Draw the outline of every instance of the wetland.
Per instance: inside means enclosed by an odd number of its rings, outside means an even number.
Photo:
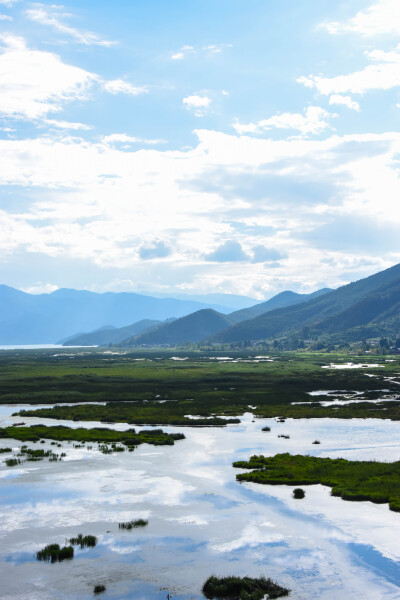
[[[400,590],[399,514],[388,508],[392,486],[397,486],[400,437],[398,422],[400,362],[397,357],[384,357],[362,358],[362,368],[342,369],[321,367],[359,362],[355,356],[297,353],[276,354],[261,362],[254,351],[225,355],[222,361],[209,353],[125,352],[108,355],[101,351],[56,351],[1,352],[0,357],[0,449],[0,509],[1,529],[0,574],[5,598],[90,599],[99,585],[102,598],[205,598],[205,581],[269,581],[299,599],[346,597],[395,600]],[[51,545],[73,548],[73,560],[36,560],[36,554]],[[274,477],[274,485],[262,485],[245,477],[253,473]],[[375,486],[381,495],[370,503],[362,488]],[[295,499],[294,489],[307,485],[304,499]],[[344,491],[358,493],[357,501],[344,501]],[[330,482],[340,486],[341,497],[331,494]],[[23,459],[10,469],[4,461]],[[340,465],[334,473],[326,464]],[[329,407],[322,404],[328,399],[336,402]],[[53,452],[63,460],[49,460]],[[94,545],[84,543],[84,539],[97,540]],[[305,418],[303,410],[316,413]],[[241,595],[254,593],[246,587]],[[25,460],[36,455],[39,461]]]

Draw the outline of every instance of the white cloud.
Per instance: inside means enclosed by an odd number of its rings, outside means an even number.
[[[211,98],[206,96],[194,95],[190,95],[190,96],[183,98],[182,102],[188,110],[192,110],[196,116],[200,117],[205,115],[211,103]]]
[[[347,107],[352,110],[358,111],[360,110],[360,106],[358,102],[352,100],[350,96],[345,96],[338,94],[334,94],[330,96],[329,100],[329,104],[332,105],[343,105]]]
[[[190,45],[185,45],[181,47],[179,51],[171,55],[171,59],[176,60],[181,60],[185,58],[188,55],[196,52],[194,47]]]
[[[0,0],[0,4],[5,6],[10,7],[14,4],[20,0]]]
[[[0,15],[0,21],[12,21],[13,19],[9,15],[1,14]]]
[[[298,239],[298,234],[331,217],[362,214],[378,221],[400,222],[398,207],[400,187],[395,158],[400,151],[400,133],[333,136],[323,140],[294,138],[290,140],[257,139],[203,130],[197,132],[199,141],[196,147],[187,151],[145,149],[122,151],[113,144],[95,143],[68,137],[46,137],[28,140],[0,140],[0,185],[20,185],[31,200],[23,212],[0,209],[0,254],[9,256],[14,252],[60,257],[64,260],[84,261],[121,279],[128,278],[144,286],[192,284],[206,292],[214,290],[262,294],[309,282],[307,292],[317,288],[318,282],[327,280],[332,284],[332,274],[341,270],[359,272],[359,265],[350,261],[352,253],[341,250],[324,251]],[[237,243],[221,249],[235,252],[237,261],[242,247],[246,267],[241,269],[229,254],[213,256],[219,260],[202,260],[205,254],[224,245],[228,239]],[[377,252],[371,237],[371,251],[358,256],[378,268],[388,267],[388,257]],[[289,255],[281,265],[267,271],[262,262],[274,248]],[[163,260],[141,260],[137,253],[140,247],[147,256],[165,253]],[[170,259],[160,241],[173,240],[174,251]],[[322,260],[330,257],[338,267],[328,267]],[[53,277],[52,284],[63,284]]]
[[[75,122],[71,122],[59,120],[49,119],[44,119],[42,122],[50,126],[62,129],[81,130],[89,130],[93,128],[86,124]]]
[[[240,135],[250,133],[260,133],[274,128],[283,129],[294,129],[300,131],[302,135],[317,134],[330,127],[327,119],[335,115],[333,115],[320,107],[312,106],[307,108],[304,115],[297,113],[284,113],[276,115],[267,119],[261,120],[255,123],[242,124],[237,121],[232,125]]]
[[[80,68],[63,63],[57,55],[46,51],[34,50],[27,48],[23,39],[10,35],[1,35],[0,39],[2,46],[0,53],[0,114],[10,117],[37,119],[43,117],[49,112],[56,112],[60,110],[65,102],[84,98],[88,89],[98,77]]]
[[[367,8],[358,12],[354,17],[343,23],[339,22],[331,22],[323,23],[321,26],[326,29],[332,34],[336,34],[352,32],[367,36],[383,35],[390,34],[399,35],[400,31],[400,2],[397,0],[380,0]]]
[[[139,143],[149,145],[155,145],[163,143],[166,143],[166,140],[160,139],[147,139],[138,137],[130,136],[124,133],[115,133],[103,137],[104,144],[111,144],[120,143],[124,144]]]
[[[220,46],[213,44],[209,44],[211,45],[206,45],[202,47],[202,50],[211,54],[213,54],[220,53],[222,50],[222,46]]]
[[[173,53],[170,58],[173,60],[182,60],[190,56],[198,56],[203,55],[207,57],[211,57],[213,55],[218,54],[222,52],[224,48],[232,47],[232,44],[209,44],[205,45],[196,47],[191,45],[185,45],[181,47],[178,51]]]
[[[112,94],[122,93],[135,96],[143,93],[147,93],[148,89],[144,86],[135,86],[129,82],[125,81],[121,79],[116,79],[103,82],[103,86],[106,91]]]
[[[53,292],[60,288],[55,284],[38,282],[33,286],[26,288],[22,288],[23,291],[30,294],[48,294]]]
[[[361,70],[345,75],[340,75],[332,78],[312,75],[308,77],[302,76],[297,81],[307,87],[314,88],[320,93],[325,95],[351,93],[360,94],[376,89],[385,90],[400,86],[400,51],[391,51],[387,52],[379,50],[374,50],[365,54],[373,63]]]
[[[81,31],[66,24],[61,19],[72,16],[67,13],[60,13],[61,6],[52,5],[51,7],[42,5],[36,5],[36,6],[25,11],[25,15],[31,20],[40,24],[50,26],[60,32],[68,35],[75,39],[79,43],[86,45],[96,45],[108,47],[115,45],[116,42],[101,39],[99,36],[91,32]]]

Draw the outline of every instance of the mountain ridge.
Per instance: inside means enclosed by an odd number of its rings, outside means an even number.
[[[300,304],[284,308],[277,309],[232,326],[226,330],[209,338],[208,342],[215,343],[238,342],[248,340],[270,339],[281,336],[299,334],[305,328],[312,327],[317,328],[320,322],[319,333],[323,333],[323,322],[331,317],[338,317],[342,313],[363,300],[367,301],[367,297],[382,292],[386,286],[395,285],[400,281],[400,263],[370,276],[351,283]],[[335,331],[336,333],[340,325],[336,325]],[[396,295],[391,301],[396,301]]]

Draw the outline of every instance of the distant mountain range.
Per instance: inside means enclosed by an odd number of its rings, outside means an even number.
[[[301,339],[314,339],[355,341],[371,337],[400,335],[400,264],[368,277],[334,290],[325,288],[308,295],[285,291],[266,301],[231,312],[226,306],[216,305],[207,306],[197,301],[154,297],[131,293],[113,293],[97,294],[92,292],[63,289],[52,293],[34,296],[6,286],[0,286],[0,344],[54,343],[63,340],[64,345],[91,345],[150,346],[205,342],[209,344],[247,342],[293,337]],[[239,303],[236,296],[231,302]]]
[[[290,291],[282,292],[267,301],[246,309],[235,311],[227,315],[211,309],[202,309],[188,315],[175,320],[168,320],[164,322],[144,320],[122,328],[118,328],[108,326],[89,333],[77,335],[63,341],[64,345],[72,346],[89,345],[107,345],[112,344],[124,346],[141,345],[176,345],[191,342],[195,343],[226,329],[235,324],[260,314],[281,307],[297,304],[309,299],[326,293],[329,289],[324,289],[307,295],[299,294]]]
[[[83,290],[61,289],[49,294],[32,295],[5,285],[0,285],[0,344],[28,344],[55,343],[80,332],[87,332],[101,328],[109,324],[118,328],[146,319],[161,321],[172,318],[178,318],[204,308],[211,308],[222,313],[229,313],[233,309],[218,303],[204,303],[189,299],[159,298],[133,293],[96,293]]]
[[[279,294],[267,301],[248,308],[235,311],[227,315],[222,314],[212,309],[201,310],[176,320],[172,323],[162,324],[155,328],[125,340],[122,345],[126,346],[137,345],[175,345],[190,342],[196,343],[225,330],[235,324],[280,307],[288,306],[300,303],[310,298],[324,294],[329,290],[325,289],[306,295],[299,294],[290,291],[286,291]]]

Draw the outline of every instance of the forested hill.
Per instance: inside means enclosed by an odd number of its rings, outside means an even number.
[[[170,345],[181,344],[187,342],[197,342],[226,328],[236,321],[228,315],[224,315],[211,309],[204,309],[166,324],[162,325],[151,331],[126,340],[123,345]]]
[[[231,318],[233,316],[238,322],[254,318],[260,315],[275,309],[291,306],[305,302],[311,299],[322,295],[332,290],[329,288],[324,288],[309,294],[301,294],[287,290],[276,295],[264,302],[255,305],[251,307],[242,309],[230,314]]]
[[[101,328],[91,332],[78,334],[71,337],[66,340],[59,341],[65,346],[103,346],[111,344],[117,344],[128,338],[139,334],[145,331],[150,330],[162,323],[161,321],[155,320],[145,319],[136,323],[120,328],[110,326]]]
[[[209,338],[209,342],[233,342],[251,340],[270,339],[287,335],[299,334],[307,337],[309,331],[319,335],[355,330],[353,337],[360,339],[368,335],[385,333],[388,327],[398,328],[400,293],[400,264],[366,278],[342,287],[297,305],[274,310],[249,320],[237,324]],[[391,333],[397,336],[397,330]]]

